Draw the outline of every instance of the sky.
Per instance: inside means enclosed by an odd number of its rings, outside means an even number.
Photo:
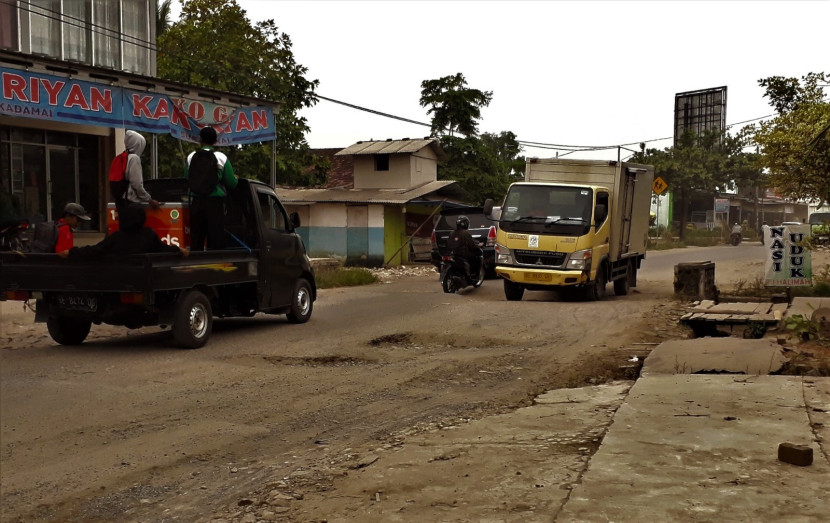
[[[579,1],[409,1],[237,0],[251,21],[271,19],[292,39],[295,61],[308,68],[306,79],[319,79],[318,95],[428,124],[431,119],[419,102],[422,81],[462,73],[470,88],[493,92],[492,103],[482,110],[479,132],[513,131],[521,141],[574,145],[617,145],[647,141],[649,149],[670,147],[675,93],[727,86],[727,125],[773,114],[757,81],[768,76],[801,77],[809,72],[830,71],[827,22],[830,18],[829,1]],[[320,100],[314,107],[301,112],[312,128],[306,139],[312,148],[344,148],[358,141],[428,137],[430,127],[398,121]],[[617,149],[568,155],[572,158],[617,159]],[[524,147],[523,155],[552,158],[554,150]],[[174,21],[180,10],[174,5]]]

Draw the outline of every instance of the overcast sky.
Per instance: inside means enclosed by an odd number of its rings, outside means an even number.
[[[809,72],[830,71],[830,45],[828,41],[829,1],[760,1],[656,1],[576,2],[554,1],[309,1],[237,0],[252,21],[274,18],[280,30],[291,37],[296,61],[308,68],[307,79],[319,79],[318,95],[425,123],[431,120],[419,103],[421,81],[462,72],[470,87],[493,92],[492,104],[481,112],[480,132],[512,131],[523,141],[580,145],[616,145],[671,136],[675,93],[727,85],[727,123],[731,124],[772,114],[757,79],[775,75],[800,77]],[[321,100],[314,108],[302,111],[312,129],[307,138],[311,148],[346,147],[361,140],[428,136],[430,128],[381,117]],[[553,157],[554,151],[525,147],[526,156]],[[649,142],[649,148],[671,146],[671,139]],[[601,159],[616,159],[615,150],[598,154]],[[574,153],[571,158],[599,156]]]

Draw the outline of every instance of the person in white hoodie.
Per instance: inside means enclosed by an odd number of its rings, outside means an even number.
[[[126,151],[129,152],[126,169],[126,176],[129,181],[126,197],[127,202],[143,204],[149,204],[151,208],[155,209],[159,208],[159,204],[145,189],[143,185],[143,171],[140,157],[146,146],[145,138],[140,134],[131,130],[126,130],[124,142]]]

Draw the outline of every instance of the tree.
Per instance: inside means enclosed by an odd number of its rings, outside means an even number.
[[[275,117],[277,134],[276,161],[278,180],[287,183],[304,183],[303,168],[312,162],[304,135],[309,129],[306,120],[298,115],[300,108],[312,106],[317,100],[313,92],[319,81],[306,80],[307,69],[295,62],[289,35],[279,32],[274,20],[261,21],[252,25],[243,9],[233,0],[189,0],[183,4],[181,18],[158,38],[158,73],[161,78],[278,102],[281,110]],[[245,145],[227,150],[236,171],[245,176],[269,180],[271,143]],[[184,148],[168,137],[160,141],[162,174],[182,176]]]
[[[827,85],[830,75],[823,73],[809,73],[800,80],[795,78],[771,77],[759,80],[759,84],[766,88],[765,95],[778,114],[774,119],[761,123],[754,136],[755,141],[761,149],[761,164],[769,170],[769,184],[781,196],[794,199],[813,199],[822,203],[830,201],[830,111],[830,103],[825,101],[823,87]]]
[[[431,133],[434,137],[445,133],[452,137],[457,133],[469,136],[476,135],[478,127],[477,121],[481,118],[481,107],[488,106],[492,98],[492,92],[468,88],[466,80],[461,73],[432,80],[426,80],[421,83],[422,88],[420,102],[421,107],[429,107],[427,113],[432,115]]]
[[[485,133],[477,137],[478,123],[481,117],[481,107],[488,106],[492,98],[492,92],[468,88],[463,75],[459,73],[434,80],[426,80],[421,83],[422,89],[420,103],[422,107],[429,107],[427,113],[432,115],[431,127],[433,135],[440,135],[441,144],[448,156],[448,160],[438,165],[439,179],[456,181],[469,195],[469,203],[480,204],[487,198],[501,199],[512,180],[512,173],[521,172],[524,166],[524,158],[519,155],[521,149],[514,133],[508,131],[497,134]]]
[[[158,2],[156,10],[156,36],[157,38],[167,31],[167,30],[171,24],[171,4],[172,0],[163,0]]]
[[[634,162],[654,165],[655,175],[664,179],[675,196],[680,216],[680,228],[679,235],[683,240],[689,216],[689,206],[692,195],[696,193],[710,193],[713,197],[720,191],[733,188],[737,185],[756,184],[761,171],[756,166],[757,157],[751,153],[742,152],[749,142],[749,134],[744,130],[733,136],[727,133],[712,129],[699,136],[691,131],[685,132],[677,141],[676,145],[663,150],[649,149],[643,153],[639,152],[631,156]]]
[[[479,137],[443,137],[441,143],[448,155],[448,160],[439,166],[439,178],[456,181],[469,195],[469,203],[480,204],[487,198],[499,199],[503,197],[508,187],[514,180],[512,173],[521,171],[524,166],[524,158],[519,156],[520,147],[513,132],[503,132],[497,135],[486,133]]]

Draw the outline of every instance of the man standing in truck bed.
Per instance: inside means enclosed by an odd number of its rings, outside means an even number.
[[[216,129],[208,126],[200,129],[200,149],[188,155],[185,175],[190,183],[191,204],[190,209],[190,244],[192,250],[203,250],[206,242],[207,249],[220,249],[224,247],[225,233],[224,229],[226,188],[234,189],[237,185],[238,180],[226,155],[213,149],[217,139]]]

